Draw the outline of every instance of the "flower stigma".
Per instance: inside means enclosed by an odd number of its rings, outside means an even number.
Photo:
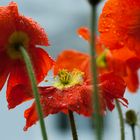
[[[107,49],[105,49],[104,52],[103,52],[97,57],[96,62],[98,67],[101,68],[106,68],[107,67],[107,63],[106,59],[107,53],[110,51]]]
[[[14,34],[13,32],[9,38],[7,46],[7,53],[11,59],[18,59],[22,57],[19,50],[19,46],[20,48],[21,46],[27,48],[29,42],[29,38],[27,34],[21,31],[15,31]]]
[[[53,85],[55,87],[62,90],[63,89],[65,89],[76,85],[84,83],[83,82],[83,80],[84,72],[82,72],[77,69],[75,69],[71,72],[67,71],[69,70],[63,69],[59,71],[57,76],[55,77],[55,81]]]

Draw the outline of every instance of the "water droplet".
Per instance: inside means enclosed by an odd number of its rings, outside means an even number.
[[[77,109],[81,108],[79,107],[81,106],[77,105]]]
[[[54,96],[50,96],[46,98],[51,99],[54,98],[52,97]]]

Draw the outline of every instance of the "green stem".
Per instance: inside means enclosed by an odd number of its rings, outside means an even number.
[[[135,125],[131,125],[132,134],[133,140],[136,140],[135,131]]]
[[[125,136],[124,127],[124,121],[122,112],[121,107],[117,99],[116,101],[115,99],[116,105],[118,112],[120,123],[120,128],[121,136],[121,140],[125,140]]]
[[[34,71],[32,65],[30,58],[27,52],[24,47],[20,46],[20,51],[22,55],[25,62],[29,78],[31,82],[32,89],[34,96],[35,100],[38,113],[39,120],[42,134],[43,140],[48,140],[46,130],[44,121],[43,116],[42,110],[39,98],[39,94],[37,86],[37,84]]]
[[[103,120],[102,116],[100,112],[100,107],[98,93],[98,75],[96,61],[96,50],[95,39],[96,23],[96,6],[91,6],[92,10],[91,25],[91,44],[90,48],[91,56],[91,68],[93,80],[93,104],[94,110],[93,121],[94,119],[94,114],[95,116],[96,132],[96,134],[97,140],[101,140],[102,138],[103,124]]]
[[[74,140],[78,140],[78,137],[76,129],[76,125],[75,124],[73,112],[69,110],[68,113],[69,113],[69,117],[71,128],[73,139]]]

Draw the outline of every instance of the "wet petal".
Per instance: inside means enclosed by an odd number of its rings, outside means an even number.
[[[125,101],[128,101],[124,98],[123,98],[124,96],[126,85],[124,81],[121,77],[116,75],[113,73],[106,73],[100,76],[100,83],[99,87],[101,91],[100,93],[100,97],[101,109],[105,111],[106,108],[108,108],[111,112],[114,108],[114,99],[117,99],[121,101],[121,100],[123,101],[122,104],[124,101],[125,106],[129,103]]]
[[[9,37],[15,30],[16,29],[15,24],[15,18],[18,14],[17,7],[16,3],[12,2],[7,6],[0,6],[0,50],[4,49],[6,47],[6,43],[8,42]]]
[[[111,49],[117,49],[123,47],[127,47],[133,51],[138,55],[140,53],[140,49],[139,44],[140,46],[140,40],[139,36],[140,28],[139,19],[140,21],[140,14],[139,16],[140,9],[139,4],[140,6],[140,1],[136,0],[128,0],[124,1],[118,0],[108,0],[105,5],[102,13],[99,20],[99,30],[101,37],[101,39],[105,45],[105,46],[110,48]]]
[[[88,28],[84,27],[80,27],[77,31],[78,35],[87,41],[90,41],[90,32]]]
[[[29,36],[31,46],[32,45],[40,45],[49,46],[49,43],[47,34],[46,34],[44,29],[42,28],[41,27],[38,23],[33,20],[33,19],[25,17],[25,16],[20,15],[18,18],[18,21],[16,23],[16,30],[22,31],[26,33],[27,33],[28,37]]]
[[[64,99],[68,106],[68,110],[70,110],[79,114],[86,116],[91,116],[93,110],[92,109],[92,87],[85,84],[81,84],[83,85],[78,85],[65,90],[63,92],[65,96],[65,98]]]
[[[28,76],[26,70],[25,65],[20,61],[16,61],[11,70],[7,85],[6,97],[9,104],[9,108],[13,108],[14,107],[20,103],[24,102],[26,99],[27,97],[27,99],[31,97],[32,97],[32,92],[31,87]],[[12,99],[12,96],[16,98],[16,99]],[[18,96],[21,95],[22,95],[22,97]],[[15,103],[13,103],[14,101],[15,100]],[[24,96],[25,93],[25,98]],[[27,96],[28,94],[28,98]]]
[[[44,117],[48,116],[50,114],[55,114],[61,112],[68,113],[68,110],[74,111],[78,113],[86,116],[90,116],[92,114],[91,95],[91,87],[86,85],[78,85],[64,90],[60,90],[56,88],[52,87],[39,87],[40,93],[40,101],[42,106]],[[24,128],[24,130],[28,130],[27,129],[38,121],[37,113],[35,108],[35,104],[33,104],[30,108],[25,111],[24,116],[26,120],[26,124]]]
[[[106,73],[101,75],[100,77],[101,87],[103,91],[104,91],[106,95],[108,94],[115,98],[119,98],[123,97],[125,91],[126,85],[124,81],[121,77],[116,75],[111,72],[110,73]]]
[[[54,62],[50,56],[49,56],[47,52],[40,48],[31,48],[29,51],[32,61],[32,62],[34,66],[36,77],[38,82],[40,82],[44,79],[48,72],[52,67],[54,63]]]
[[[62,101],[64,95],[62,94],[60,93],[62,92],[57,92],[57,89],[53,87],[41,87],[39,88],[41,93],[40,101],[42,106],[44,117],[48,116],[50,114],[54,114],[59,112],[63,112],[65,110],[66,106]],[[26,124],[24,128],[25,131],[31,126],[37,122],[38,120],[38,118],[36,110],[35,103],[33,103],[33,105],[25,111],[24,116],[26,120]]]

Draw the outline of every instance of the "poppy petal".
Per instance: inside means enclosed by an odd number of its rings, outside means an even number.
[[[5,52],[6,51],[1,51],[0,54],[0,90],[1,90],[6,81],[7,78],[9,73],[12,66],[12,62],[11,61]]]
[[[110,48],[111,49],[117,49],[121,47],[127,47],[137,54],[139,57],[140,49],[140,39],[139,34],[140,30],[140,26],[139,22],[140,18],[139,11],[140,13],[140,6],[139,8],[140,1],[136,0],[128,0],[124,1],[118,0],[109,0],[106,2],[99,20],[99,30],[101,37],[101,39],[105,45],[105,46]]]
[[[138,91],[139,86],[139,82],[138,75],[136,71],[132,71],[128,69],[127,71],[128,75],[125,77],[124,78],[125,81],[127,85],[127,87],[132,93],[136,93],[137,89]]]
[[[117,50],[111,50],[111,53],[114,59],[120,59],[122,61],[126,61],[131,58],[136,57],[135,53],[130,50],[126,47],[122,47],[124,48],[121,48]]]
[[[101,106],[105,107],[101,110],[104,110],[106,107],[104,106],[108,106],[107,107],[111,112],[113,110],[115,106],[114,105],[114,99],[116,99],[123,100],[126,104],[125,103],[125,107],[127,103],[128,104],[129,103],[124,101],[128,101],[124,98],[123,98],[126,86],[125,82],[124,81],[121,77],[116,75],[112,72],[110,73],[106,73],[100,76],[100,82],[99,87],[101,90],[100,97],[101,95],[101,102],[100,100]],[[106,101],[102,103],[102,100],[104,100]]]
[[[114,108],[115,107],[114,100],[108,97],[106,97],[105,100],[106,105],[109,110],[112,111]]]
[[[3,71],[5,72],[0,72],[0,91],[2,89],[5,83],[9,73],[8,71]]]
[[[123,36],[123,37],[127,36],[123,33],[123,31],[118,29],[117,24],[117,20],[121,18],[122,17],[116,17],[120,14],[114,14],[117,12],[121,13],[120,12],[122,9],[122,5],[120,10],[118,11],[118,6],[120,6],[120,4],[118,0],[109,0],[106,2],[101,15],[100,14],[98,29],[99,27],[100,36],[101,40],[105,46],[110,48],[111,49],[117,49],[123,47],[124,44],[123,39],[124,38],[120,38],[120,34],[125,36]]]
[[[64,96],[65,96],[64,100],[67,104],[67,109],[82,115],[87,116],[91,116],[92,112],[93,112],[92,107],[92,86],[86,85],[87,84],[84,84],[80,85],[74,86],[70,88],[63,91]]]
[[[90,67],[90,60],[89,62],[90,57],[87,54],[83,53],[73,50],[66,50],[64,51],[60,54],[59,55],[54,66],[54,75],[57,75],[58,71],[62,69],[66,69],[70,71],[73,71],[74,68],[79,70],[85,73],[85,78],[90,77],[90,71],[89,73]]]
[[[44,29],[42,28],[41,27],[39,24],[30,18],[25,17],[21,15],[18,17],[19,19],[16,23],[16,30],[22,31],[26,33],[27,33],[28,37],[29,35],[30,40],[30,44],[33,45],[40,45],[49,46],[49,43],[47,34],[46,34]]]
[[[26,126],[24,127],[24,131],[27,131],[29,127],[36,123],[36,122],[38,119],[37,113],[35,105],[35,103],[33,103],[31,107],[26,110],[25,109],[24,116],[26,119]]]
[[[17,100],[19,105],[19,103],[21,103],[26,100],[27,97],[28,99],[27,95],[30,97],[28,98],[32,97],[31,93],[32,91],[30,87],[31,87],[28,76],[26,70],[25,65],[20,61],[16,61],[16,62],[11,70],[7,85],[6,97],[9,105],[8,104],[9,108],[9,109],[15,107],[15,106],[17,102],[16,102]],[[18,99],[13,99],[12,100],[12,96],[16,98]],[[18,95],[22,95],[22,99],[20,96]],[[11,103],[14,102],[14,101],[15,100],[15,102],[15,103]],[[13,106],[12,106],[13,104],[15,105]],[[20,89],[21,87],[21,91]],[[25,94],[25,98],[24,96]],[[23,99],[25,100],[22,100]]]
[[[60,112],[65,112],[66,105],[62,102],[63,96],[61,93],[58,93],[56,88],[52,87],[40,87],[39,89],[41,93],[40,94],[40,101],[41,103],[44,116],[45,117],[49,115],[50,114],[54,114]],[[24,116],[26,120],[26,124],[24,128],[25,131],[27,131],[27,129],[38,121],[38,118],[36,110],[35,103],[33,103],[31,107],[26,110],[25,109]]]
[[[52,87],[39,87],[40,93],[40,101],[42,106],[44,117],[48,116],[50,114],[55,114],[59,112],[68,113],[68,110],[74,111],[78,113],[86,116],[90,116],[92,114],[91,95],[91,86],[83,85],[78,85],[64,90],[60,90],[56,88]],[[24,128],[24,130],[28,130],[27,129],[38,121],[37,112],[36,114],[35,104],[33,104],[30,108],[25,111],[24,116],[26,119],[26,125]]]
[[[23,85],[17,84],[19,85],[14,86],[11,90],[8,96],[7,97],[8,104],[8,108],[11,109],[24,102],[29,100],[33,99],[33,95],[31,93],[32,90],[27,87],[28,86],[21,84]]]
[[[50,56],[49,56],[47,52],[40,48],[34,48],[36,47],[32,48],[29,50],[29,53],[31,57],[32,61],[35,71],[36,76],[38,83],[42,81],[45,77],[50,69],[51,69],[54,64],[54,62]]]
[[[18,13],[17,8],[17,7],[16,3],[12,2],[7,6],[0,6],[0,50],[4,49],[4,47],[6,47],[5,41],[6,42],[8,42],[9,37],[15,30],[16,29],[15,24],[15,15],[16,17]]]
[[[82,27],[77,30],[78,35],[84,39],[84,40],[89,41],[90,41],[90,33],[89,29],[85,27]]]
[[[101,85],[100,85],[102,90],[103,90],[105,94],[108,94],[115,98],[119,98],[123,97],[125,91],[126,85],[124,81],[121,77],[116,75],[112,72],[108,73],[106,73],[101,75],[100,78]]]

